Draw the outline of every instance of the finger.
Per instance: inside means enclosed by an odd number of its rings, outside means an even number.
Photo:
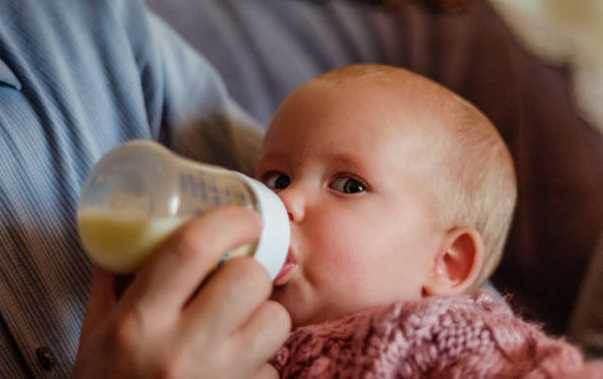
[[[279,374],[278,372],[272,365],[268,364],[264,364],[260,369],[256,375],[254,375],[253,379],[277,379],[279,378]]]
[[[116,305],[117,301],[115,289],[115,276],[112,274],[97,267],[93,267],[92,276],[92,282],[85,320],[83,325],[82,334],[87,334],[89,328],[99,324]]]
[[[235,347],[239,346],[243,347],[246,353],[245,359],[251,359],[250,364],[254,364],[254,362],[265,362],[272,358],[288,338],[291,327],[291,321],[290,316],[286,309],[279,303],[272,301],[267,301],[259,307],[243,327],[233,336],[232,341]]]
[[[261,304],[268,299],[271,289],[271,283],[266,269],[251,257],[243,257],[230,260],[216,272],[214,276],[208,281],[197,295],[189,304],[185,311],[183,322],[183,333],[196,336],[203,325],[212,325],[202,337],[206,339],[221,341],[229,336],[245,322]]]
[[[151,313],[168,314],[170,310],[179,313],[182,307],[208,274],[213,270],[225,252],[237,246],[257,240],[261,230],[261,221],[256,212],[240,207],[224,207],[207,212],[202,216],[191,220],[166,241],[153,256],[147,266],[143,267],[124,295],[124,306],[134,303]]]

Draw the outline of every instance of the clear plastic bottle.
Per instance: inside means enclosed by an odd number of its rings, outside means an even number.
[[[242,255],[252,255],[264,265],[274,280],[286,259],[290,235],[288,215],[284,206],[277,195],[261,183],[240,173],[182,158],[157,143],[146,140],[136,140],[113,149],[99,161],[87,179],[81,192],[78,213],[78,226],[81,240],[90,258],[98,265],[113,272],[124,273],[134,272],[140,267],[151,252],[177,228],[192,217],[222,205],[233,204],[255,209],[261,216],[263,228],[257,244],[244,245],[234,251],[226,252],[223,260]]]

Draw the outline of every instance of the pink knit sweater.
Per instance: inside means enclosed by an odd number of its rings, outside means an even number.
[[[562,340],[548,337],[537,326],[517,318],[505,303],[486,292],[480,291],[475,294],[452,297],[431,298],[415,302],[396,303],[388,307],[369,310],[337,320],[296,329],[272,361],[282,378],[570,378],[603,378],[603,366],[591,365],[585,367],[581,355],[577,349]]]

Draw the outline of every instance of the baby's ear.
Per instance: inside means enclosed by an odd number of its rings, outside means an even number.
[[[424,296],[442,295],[453,295],[462,293],[472,287],[479,276],[484,260],[484,249],[482,237],[474,228],[455,228],[447,233],[442,246],[434,261],[429,275],[423,288],[423,292]]]

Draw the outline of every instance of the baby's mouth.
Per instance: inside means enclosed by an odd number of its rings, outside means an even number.
[[[281,270],[276,277],[273,283],[275,287],[284,286],[292,278],[293,274],[298,266],[296,259],[291,248],[289,248],[288,255],[286,261]]]

